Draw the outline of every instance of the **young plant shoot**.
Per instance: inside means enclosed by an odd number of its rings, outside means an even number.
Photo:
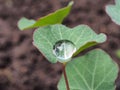
[[[63,64],[63,74],[58,84],[58,90],[115,90],[115,86],[116,87],[114,83],[118,73],[118,67],[117,65],[111,58],[107,53],[100,49],[97,49],[90,51],[84,55],[74,58],[74,56],[78,55],[80,52],[88,48],[98,44],[106,41],[106,35],[102,33],[98,34],[93,31],[89,26],[85,25],[79,25],[73,28],[70,28],[66,26],[61,24],[66,16],[68,15],[70,11],[73,4],[73,0],[67,6],[52,13],[46,16],[40,18],[36,21],[31,19],[23,18],[18,22],[18,25],[19,29],[24,30],[32,28],[38,28],[34,31],[33,38],[33,45],[45,56],[48,61],[52,63],[56,63],[59,62]],[[116,0],[116,6],[111,6],[107,8],[107,12],[111,12],[108,8],[113,8],[120,9],[120,0]],[[116,21],[116,18],[113,17],[117,14],[113,14],[115,15],[112,15],[114,21]],[[119,20],[117,20],[116,24],[117,22],[119,25]]]

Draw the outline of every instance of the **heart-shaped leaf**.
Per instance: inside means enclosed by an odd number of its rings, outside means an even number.
[[[83,49],[82,47],[85,46],[84,49],[85,49],[88,47],[85,45],[91,46],[95,44],[93,44],[91,45],[92,42],[99,43],[101,43],[105,41],[106,40],[106,36],[104,34],[100,34],[98,35],[90,28],[86,25],[80,25],[74,28],[69,28],[63,25],[57,24],[56,25],[44,26],[46,27],[39,28],[34,32],[33,39],[34,41],[33,42],[34,44],[43,54],[50,62],[55,63],[57,62],[57,57],[53,55],[53,47],[55,44],[57,42],[61,40],[66,40],[70,41],[75,45],[77,50],[78,50],[77,53]],[[80,49],[81,47],[81,50]]]
[[[115,90],[115,85],[114,83],[116,78],[118,74],[118,67],[112,60],[108,54],[101,50],[97,49],[92,51],[91,51],[83,56],[76,58],[73,60],[69,62],[68,63],[66,67],[66,71],[69,84],[70,88],[70,90]],[[66,86],[63,75],[62,76],[62,77],[58,85],[58,90],[67,90],[66,87]]]
[[[106,6],[106,10],[107,14],[111,17],[112,21],[113,21],[117,24],[120,25],[120,0],[115,0],[115,3],[117,4],[113,5],[108,5]]]
[[[43,26],[55,24],[59,24],[62,23],[62,22],[66,16],[70,13],[71,8],[73,4],[73,1],[72,1],[68,4],[69,5],[56,11],[50,14],[49,14],[46,16],[40,18],[36,21],[34,20],[30,20],[26,18],[25,17],[20,19],[18,23],[18,26],[20,30],[24,30],[32,28],[42,27]]]

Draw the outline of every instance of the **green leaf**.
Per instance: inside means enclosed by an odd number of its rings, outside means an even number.
[[[101,50],[97,49],[92,51],[91,51],[83,56],[76,58],[73,60],[69,62],[68,63],[66,67],[66,71],[69,84],[70,88],[70,90],[115,90],[115,84],[114,84],[116,77],[117,79],[118,71],[118,67],[115,62],[113,62],[111,58],[108,54]],[[67,90],[66,87],[63,75],[62,76],[62,77],[59,83],[58,84],[58,90]]]
[[[86,25],[80,25],[74,28],[69,28],[63,25],[57,24],[56,25],[52,25],[40,28],[37,29],[34,33],[33,38],[33,42],[34,44],[43,54],[50,62],[55,63],[57,62],[57,58],[53,55],[53,47],[57,41],[62,40],[68,40],[75,44],[77,50],[80,50],[78,51],[77,52],[77,53],[91,45],[90,43],[94,42],[97,43],[101,43],[105,41],[106,40],[106,36],[103,34],[102,33],[98,35],[99,34],[97,34],[90,28]],[[81,48],[86,47],[83,49]],[[86,46],[87,44],[88,46]]]
[[[113,21],[117,24],[120,25],[120,0],[115,0],[115,3],[117,4],[113,5],[108,5],[106,6],[106,10],[107,14],[111,17],[112,21]]]
[[[29,27],[30,27],[36,23],[36,21],[34,20],[30,20],[24,17],[20,19],[18,23],[18,26],[20,30],[23,30],[28,28]]]
[[[26,30],[27,29],[40,27],[49,25],[58,24],[62,23],[62,22],[66,16],[70,13],[71,8],[73,4],[73,1],[72,1],[68,4],[69,5],[56,11],[50,14],[49,14],[46,16],[40,18],[36,21],[34,20],[30,20],[26,18],[21,18],[18,23],[18,26],[20,30]]]

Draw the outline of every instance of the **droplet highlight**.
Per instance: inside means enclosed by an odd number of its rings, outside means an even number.
[[[62,62],[66,62],[70,60],[72,56],[76,51],[76,47],[75,46],[71,41],[67,40],[61,40],[57,42],[56,42],[54,46],[53,47],[53,53],[58,59],[58,61]]]

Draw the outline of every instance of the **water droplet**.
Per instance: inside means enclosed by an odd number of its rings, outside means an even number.
[[[61,40],[57,42],[56,42],[54,46],[53,47],[53,54],[57,57],[60,62],[66,62],[70,60],[72,56],[76,51],[76,47],[75,46],[71,41],[67,40]]]

